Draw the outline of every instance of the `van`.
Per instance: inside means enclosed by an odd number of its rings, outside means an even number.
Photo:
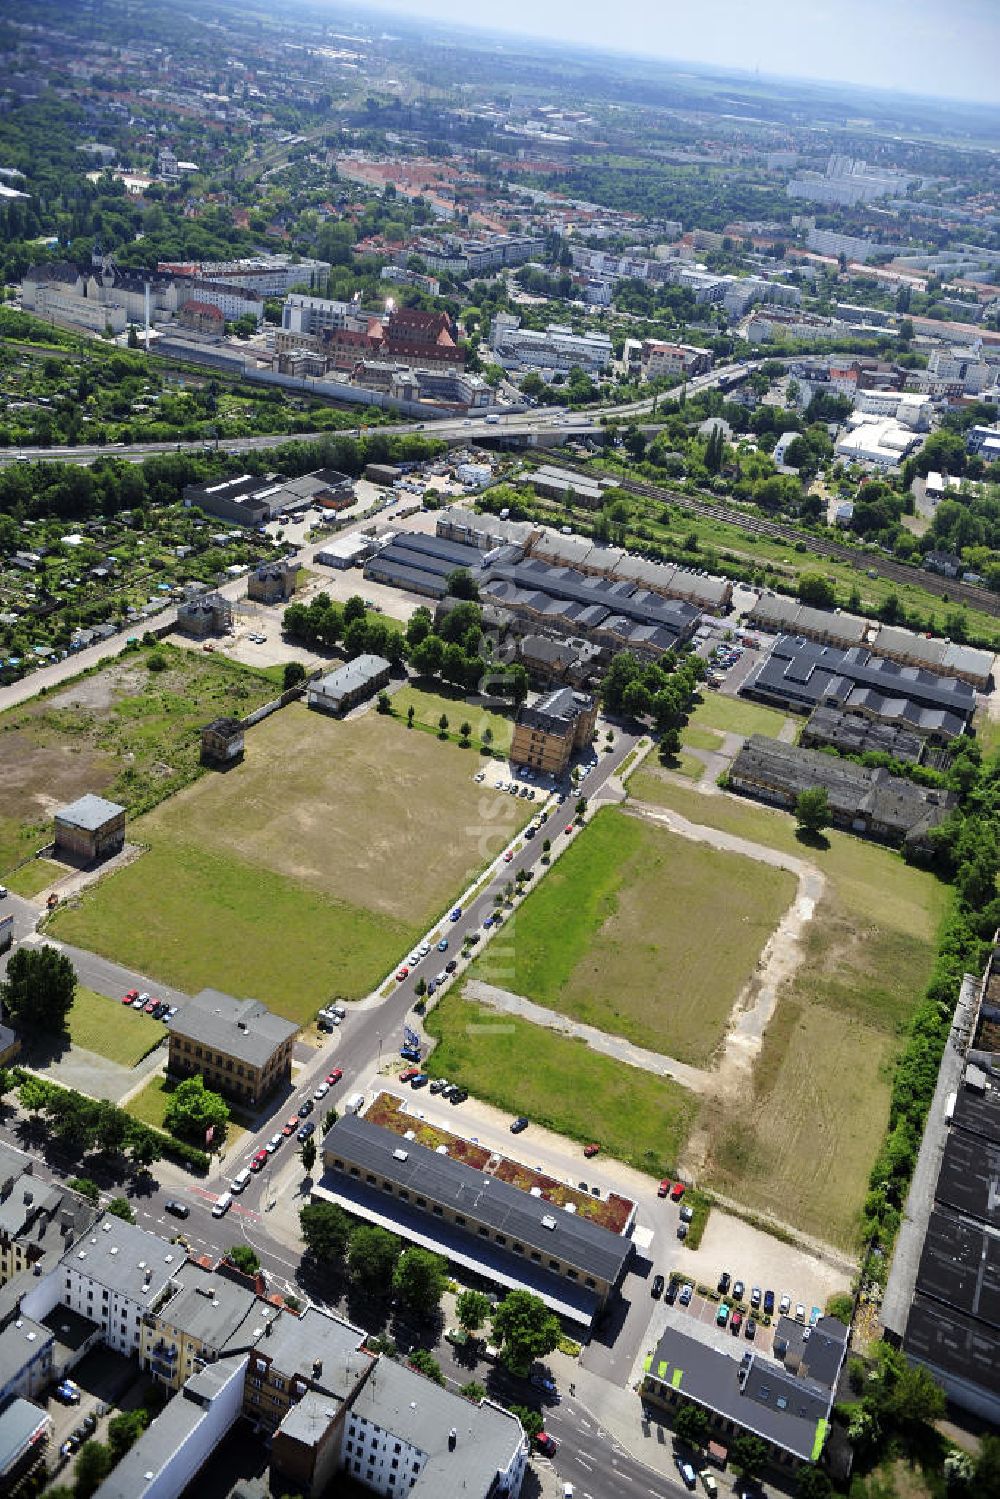
[[[689,1490],[695,1490],[697,1482],[695,1471],[689,1463],[679,1462],[678,1469],[683,1482]]]
[[[231,1183],[231,1191],[236,1194],[241,1193],[253,1178],[249,1168],[243,1168],[236,1176]]]
[[[363,1106],[365,1101],[365,1097],[363,1093],[355,1093],[347,1101],[345,1105],[345,1112],[353,1114],[358,1114]]]
[[[212,1208],[212,1217],[221,1218],[229,1209],[233,1200],[231,1192],[223,1192],[217,1199]]]

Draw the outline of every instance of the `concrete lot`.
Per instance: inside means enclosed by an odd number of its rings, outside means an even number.
[[[847,1267],[837,1267],[797,1246],[787,1244],[717,1209],[712,1209],[699,1249],[691,1251],[678,1243],[669,1263],[657,1266],[664,1273],[674,1268],[688,1280],[715,1286],[723,1270],[744,1281],[748,1289],[754,1285],[774,1290],[777,1299],[787,1292],[793,1303],[802,1302],[808,1310],[814,1305],[824,1306],[830,1295],[849,1290],[851,1277]]]

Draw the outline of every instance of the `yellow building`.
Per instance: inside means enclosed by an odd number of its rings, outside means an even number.
[[[152,1309],[144,1315],[140,1335],[139,1356],[141,1367],[150,1372],[159,1383],[176,1392],[194,1372],[223,1354],[249,1348],[263,1329],[266,1317],[273,1315],[259,1299],[255,1282],[222,1264],[213,1269],[198,1261],[189,1261],[181,1265]]]
[[[513,734],[510,758],[513,763],[539,769],[545,774],[560,775],[565,771],[574,752],[590,742],[597,716],[597,702],[591,695],[563,687],[554,690],[538,700],[534,705],[522,707],[518,714]]]

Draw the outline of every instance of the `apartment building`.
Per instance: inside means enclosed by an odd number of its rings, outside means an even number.
[[[185,1252],[165,1239],[110,1214],[103,1214],[83,1236],[75,1240],[49,1272],[36,1280],[21,1300],[23,1313],[41,1322],[58,1304],[68,1308],[95,1325],[109,1348],[126,1356],[138,1353],[144,1319],[162,1296],[171,1279],[185,1259]]]
[[[215,1266],[189,1260],[183,1262],[148,1312],[142,1318],[138,1354],[140,1366],[168,1390],[178,1391],[192,1375],[223,1354],[251,1349],[275,1311],[260,1299],[256,1283],[223,1263]]]
[[[293,292],[286,297],[282,310],[281,330],[287,333],[315,337],[324,333],[338,331],[349,331],[367,333],[372,314],[364,312],[354,304]]]
[[[325,287],[331,267],[329,263],[316,259],[280,253],[226,261],[191,263],[159,263],[158,270],[170,272],[180,278],[195,279],[204,284],[223,283],[253,295],[257,299],[283,297],[299,286],[314,288]]]
[[[259,1000],[238,1000],[215,989],[204,989],[178,1011],[169,1024],[168,1074],[180,1078],[201,1074],[207,1086],[221,1092],[246,1107],[255,1108],[277,1089],[290,1083],[292,1047],[299,1027],[271,1013]]]
[[[566,770],[573,752],[589,744],[597,718],[597,703],[594,697],[566,686],[551,691],[531,706],[525,705],[519,710],[513,733],[510,757],[513,763],[540,769],[545,774],[560,775]]]
[[[649,380],[666,377],[682,376],[689,377],[708,372],[712,366],[712,354],[707,350],[693,346],[666,343],[654,340],[644,340],[642,346],[642,368],[643,378]]]
[[[566,372],[577,366],[591,376],[603,374],[613,362],[613,347],[609,335],[597,331],[576,335],[569,326],[549,324],[544,331],[521,328],[519,317],[499,312],[492,320],[489,343],[497,362],[511,369],[550,369]]]
[[[298,578],[299,564],[293,559],[263,563],[251,572],[248,579],[248,598],[268,605],[287,601],[295,594]]]

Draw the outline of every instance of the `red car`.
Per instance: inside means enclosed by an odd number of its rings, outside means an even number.
[[[262,1148],[256,1152],[251,1161],[250,1165],[250,1169],[255,1172],[259,1172],[269,1159],[267,1150]]]
[[[512,850],[507,850],[504,854],[504,862],[510,863],[513,859],[514,855]]]
[[[403,1070],[399,1076],[399,1080],[404,1083],[409,1082],[420,1074],[421,1070],[419,1067],[412,1066]]]
[[[574,824],[570,823],[572,824],[567,825],[564,830],[567,835],[571,835],[574,830]]]
[[[409,971],[408,966],[404,965],[396,972],[396,977],[397,981],[401,982],[407,978]]]
[[[147,1001],[144,1007],[144,1013],[151,1014],[160,1002],[154,997]]]
[[[670,1179],[661,1179],[657,1193],[658,1197],[662,1198],[666,1198],[670,1192],[671,1188],[671,1183]]]
[[[343,1075],[342,1069],[338,1067],[332,1070],[326,1077],[326,1081],[328,1085],[332,1086],[337,1083],[342,1079]]]
[[[300,1121],[297,1115],[291,1117],[286,1123],[282,1130],[282,1134],[286,1137],[289,1137],[297,1131],[300,1125]]]
[[[132,989],[123,996],[121,1001],[122,1005],[131,1005],[138,997],[138,990]]]
[[[548,1457],[553,1457],[558,1449],[558,1442],[549,1434],[543,1430],[536,1435],[535,1442],[538,1450]]]
[[[592,1158],[599,1153],[600,1146],[596,1143],[591,1143],[584,1147],[583,1153],[586,1158]]]
[[[670,1196],[673,1201],[680,1201],[684,1194],[685,1190],[685,1183],[678,1181],[674,1185],[671,1191]]]

